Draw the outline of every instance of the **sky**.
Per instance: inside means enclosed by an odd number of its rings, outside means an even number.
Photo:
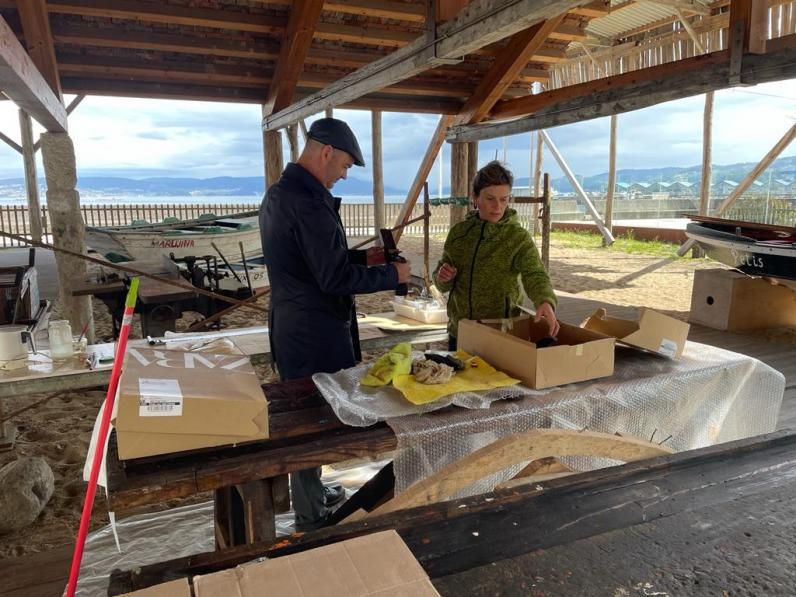
[[[170,100],[150,100],[93,96],[86,98],[69,118],[70,133],[75,146],[79,176],[170,177],[263,176],[263,156],[259,106]],[[759,161],[796,121],[796,79],[716,92],[713,122],[713,160],[716,165]],[[618,120],[617,169],[632,169],[698,165],[701,161],[704,96],[695,96],[620,115]],[[382,124],[385,186],[404,190],[411,184],[439,116],[384,112]],[[549,129],[549,134],[576,175],[590,176],[608,171],[609,118],[603,118]],[[531,136],[526,133],[500,139],[482,141],[479,146],[479,165],[496,157],[507,162],[517,179],[529,176]],[[369,111],[337,110],[334,115],[349,122],[358,138],[368,165],[371,161],[371,128]],[[23,177],[22,157],[0,141],[0,179]],[[18,112],[12,101],[1,101],[0,106],[0,131],[19,143]],[[562,174],[551,155],[545,152],[543,168],[555,178]],[[444,144],[442,172],[446,187],[449,183],[450,145]],[[439,157],[429,178],[431,189],[439,188]],[[354,168],[351,176],[370,181],[370,168]],[[796,155],[796,142],[781,155]],[[34,123],[34,139],[42,130]]]

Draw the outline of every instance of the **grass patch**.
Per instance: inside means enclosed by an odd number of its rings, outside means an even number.
[[[654,240],[639,240],[627,235],[615,237],[615,242],[609,247],[603,248],[601,235],[596,233],[568,231],[552,231],[551,236],[551,244],[570,248],[593,249],[603,249],[608,251],[671,258],[679,258],[676,253],[679,245],[672,243]]]

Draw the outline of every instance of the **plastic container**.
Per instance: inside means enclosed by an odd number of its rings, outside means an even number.
[[[68,320],[54,320],[49,323],[48,330],[50,349],[50,356],[54,359],[64,359],[72,357],[73,353],[73,339],[71,327]]]
[[[397,297],[392,303],[393,309],[397,315],[419,321],[425,323],[446,323],[448,319],[446,307],[437,305],[429,301],[417,301],[404,299]]]

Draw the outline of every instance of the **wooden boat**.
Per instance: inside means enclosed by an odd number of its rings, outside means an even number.
[[[217,255],[213,243],[229,262],[238,262],[242,260],[240,243],[243,243],[243,253],[247,259],[262,255],[257,211],[218,217],[206,214],[194,220],[180,220],[168,218],[161,223],[136,222],[126,226],[86,228],[87,245],[114,262],[150,259],[159,254],[176,257]]]
[[[700,216],[689,216],[694,222],[687,224],[686,234],[698,244],[709,257],[751,275],[792,280],[796,280],[796,228],[739,221]]]

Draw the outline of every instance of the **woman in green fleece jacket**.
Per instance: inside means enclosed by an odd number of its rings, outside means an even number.
[[[531,236],[520,224],[515,210],[508,207],[513,181],[512,173],[496,161],[492,161],[478,171],[472,183],[472,194],[475,210],[469,213],[464,221],[457,224],[450,230],[445,243],[443,255],[434,273],[435,285],[443,292],[449,291],[448,312],[449,350],[455,350],[459,319],[477,319],[508,318],[519,314],[520,280],[526,293],[536,307],[536,322],[544,318],[550,326],[550,336],[556,336],[559,328],[555,313],[556,299],[550,280]]]

